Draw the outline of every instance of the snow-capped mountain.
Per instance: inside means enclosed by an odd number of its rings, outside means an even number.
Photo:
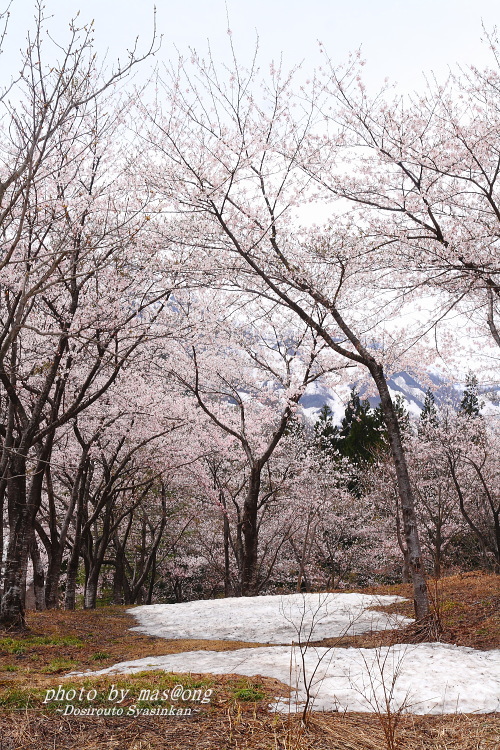
[[[411,416],[418,417],[423,407],[426,393],[429,387],[432,391],[437,407],[449,407],[457,410],[463,395],[465,386],[447,381],[435,373],[428,373],[426,378],[430,385],[421,383],[410,373],[402,371],[394,374],[388,381],[389,388],[393,398],[399,395],[403,397],[407,410]],[[337,391],[330,389],[320,382],[314,382],[299,401],[307,422],[315,422],[322,407],[326,405],[331,409],[335,422],[340,423],[345,411],[345,406],[349,397],[350,389],[346,387]],[[482,413],[487,414],[493,413],[500,416],[500,386],[489,388],[479,386],[479,394],[483,404]],[[367,395],[372,407],[377,406],[380,401],[379,397]],[[362,387],[359,389],[362,397],[367,393],[367,389]]]

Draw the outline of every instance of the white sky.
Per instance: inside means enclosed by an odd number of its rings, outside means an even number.
[[[482,25],[491,33],[500,19],[499,0],[359,0],[350,4],[341,0],[247,0],[157,0],[157,33],[162,36],[162,45],[154,60],[146,62],[137,74],[140,80],[146,80],[152,67],[176,58],[177,52],[186,53],[192,46],[203,54],[209,40],[215,60],[229,60],[228,24],[239,59],[244,63],[250,62],[258,34],[261,66],[283,57],[286,66],[302,63],[307,76],[322,62],[317,42],[321,40],[333,63],[342,63],[350,52],[361,47],[363,56],[367,61],[364,80],[372,91],[378,90],[386,77],[398,83],[400,90],[409,92],[424,87],[423,73],[434,73],[441,79],[455,63],[483,67],[492,62],[489,46],[481,41],[484,36]],[[45,13],[50,19],[47,24],[52,38],[63,45],[69,34],[69,21],[81,10],[78,23],[82,25],[94,20],[96,50],[100,59],[107,54],[107,64],[112,65],[119,56],[123,60],[138,36],[140,41],[139,49],[146,50],[153,34],[154,0],[45,0]],[[26,47],[26,35],[35,14],[35,0],[11,0],[9,29],[0,58],[0,91],[19,68],[19,50]],[[330,206],[323,212],[316,206],[313,214],[309,205],[302,218],[311,215],[315,221],[321,221],[332,211]],[[0,10],[7,7],[9,0],[0,0]]]
[[[348,52],[361,46],[368,63],[367,76],[369,85],[380,85],[386,76],[399,83],[404,91],[420,87],[422,71],[445,75],[448,65],[455,62],[483,64],[490,59],[486,46],[481,44],[482,20],[489,31],[500,19],[499,4],[494,0],[359,0],[350,5],[342,0],[232,0],[227,0],[227,9],[234,42],[243,60],[248,59],[258,32],[263,63],[278,58],[282,52],[285,62],[291,65],[303,61],[308,70],[319,64],[317,40],[321,40],[334,62],[343,62]],[[46,14],[54,16],[49,24],[53,37],[60,40],[67,32],[69,19],[81,9],[80,18],[85,23],[95,19],[96,48],[100,54],[107,50],[110,61],[123,54],[138,34],[145,46],[151,35],[154,0],[45,0]],[[228,50],[226,8],[225,0],[156,0],[158,32],[164,36],[158,58],[160,62],[176,57],[175,47],[184,52],[190,46],[204,51],[209,38],[216,57],[225,57]],[[17,51],[23,47],[27,28],[34,11],[34,0],[12,0],[10,30],[0,62],[0,71],[4,83],[16,66]],[[9,0],[0,0],[0,8],[5,8]]]

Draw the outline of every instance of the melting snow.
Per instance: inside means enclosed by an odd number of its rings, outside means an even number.
[[[386,711],[386,696],[393,711],[402,708],[416,714],[467,713],[472,712],[485,713],[500,710],[500,650],[483,652],[467,648],[438,643],[428,643],[411,646],[403,644],[377,649],[309,648],[305,655],[306,680],[310,680],[317,665],[321,661],[311,684],[311,693],[314,697],[313,710],[341,710],[372,712],[378,704],[382,713]],[[289,685],[292,669],[292,687],[298,689],[292,700],[291,711],[299,710],[306,697],[301,666],[300,652],[297,647],[274,646],[242,649],[222,652],[196,651],[142,659],[120,663],[93,674],[131,673],[151,669],[162,669],[166,671],[221,674],[258,675],[273,677]],[[279,711],[289,711],[288,698],[278,698],[274,707]]]
[[[420,714],[466,712],[486,713],[500,710],[500,650],[482,652],[467,648],[438,643],[413,645],[400,644],[374,649],[307,647],[304,658],[305,677],[299,647],[291,645],[278,645],[221,652],[194,651],[123,662],[92,674],[131,673],[151,669],[162,669],[166,671],[223,674],[260,675],[279,679],[293,688],[292,699],[277,698],[274,708],[281,711],[299,710],[306,698],[305,684],[309,684],[314,710],[386,711],[388,702],[393,711],[400,709]],[[141,606],[130,610],[141,624],[133,630],[170,639],[183,638],[237,640],[261,643],[279,644],[296,642],[300,633],[302,642],[355,633],[394,627],[410,622],[405,618],[367,610],[368,607],[400,601],[400,597],[356,594],[296,594],[287,596],[269,596],[199,601],[170,605]]]
[[[288,644],[298,640],[298,628],[301,627],[302,639],[313,628],[312,640],[399,627],[412,621],[401,616],[373,611],[366,608],[386,605],[403,600],[396,596],[377,596],[354,593],[344,594],[295,594],[284,596],[264,596],[195,601],[177,604],[162,604],[142,606],[129,610],[139,622],[139,626],[132,629],[146,634],[171,639],[216,639],[278,644]]]

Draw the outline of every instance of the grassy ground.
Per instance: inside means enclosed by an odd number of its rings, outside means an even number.
[[[124,660],[199,649],[224,650],[261,645],[238,642],[181,640],[169,641],[133,633],[127,629],[136,624],[123,607],[106,607],[93,611],[29,613],[29,633],[22,635],[0,634],[0,750],[51,750],[109,748],[124,750],[175,750],[284,749],[380,750],[389,747],[383,724],[386,718],[365,714],[314,714],[307,729],[302,728],[298,717],[271,714],[267,706],[276,695],[287,695],[287,687],[270,678],[203,675],[170,675],[157,671],[130,676],[62,679],[71,670],[99,669]],[[500,577],[468,573],[443,579],[435,590],[430,586],[443,626],[442,641],[483,649],[500,648]],[[500,715],[402,717],[396,732],[397,747],[403,750],[495,750],[500,747]],[[343,638],[341,645],[372,646],[379,644],[416,639],[410,628],[406,631]],[[410,594],[406,586],[372,588],[371,593]],[[94,709],[94,715],[63,714],[68,703],[80,708]],[[74,690],[76,698],[56,700],[59,684],[64,691]],[[411,604],[394,605],[389,609],[411,616]],[[123,715],[98,715],[98,709],[123,708]],[[171,690],[182,684],[185,698],[172,699]],[[120,705],[109,690],[128,691]],[[145,689],[153,691],[142,702],[139,694]]]

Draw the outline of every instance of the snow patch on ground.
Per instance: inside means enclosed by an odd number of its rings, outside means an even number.
[[[322,639],[401,627],[412,621],[402,616],[368,610],[367,607],[382,606],[404,600],[396,596],[378,596],[355,593],[343,594],[304,594],[246,597],[196,601],[176,604],[161,604],[140,606],[129,610],[140,624],[132,630],[169,639],[214,639],[277,644],[288,644],[298,640],[299,629],[304,641],[312,630],[312,640],[318,641]]]
[[[307,696],[305,686],[309,684],[314,710],[386,711],[388,703],[392,711],[403,710],[420,714],[487,712],[500,711],[500,650],[484,652],[440,643],[413,645],[400,644],[373,649],[306,647],[303,661],[298,646],[278,645],[221,652],[194,651],[123,662],[90,674],[125,674],[154,669],[183,673],[188,672],[273,677],[293,688],[291,699],[277,697],[274,708],[279,711],[300,710]],[[260,643],[287,644],[300,640],[305,644],[314,640],[399,626],[411,622],[400,616],[370,611],[365,608],[400,601],[401,597],[352,594],[303,594],[197,601],[179,604],[142,606],[130,610],[141,624],[133,630],[170,639],[185,638],[235,640]]]
[[[402,644],[376,649],[308,648],[305,657],[306,681],[310,680],[319,662],[311,684],[311,693],[314,697],[313,710],[338,710],[373,712],[378,705],[382,712],[386,712],[386,697],[393,711],[403,708],[409,712],[419,714],[463,713],[500,711],[500,650],[482,652],[467,648],[438,643],[428,643],[415,645]],[[295,647],[275,646],[243,649],[222,652],[196,651],[142,659],[120,663],[92,674],[128,674],[149,669],[162,669],[166,671],[221,674],[258,675],[273,677],[289,685],[291,672],[294,691],[291,710],[299,710],[306,698],[299,648]],[[288,712],[289,703],[287,698],[276,698],[275,710]]]

